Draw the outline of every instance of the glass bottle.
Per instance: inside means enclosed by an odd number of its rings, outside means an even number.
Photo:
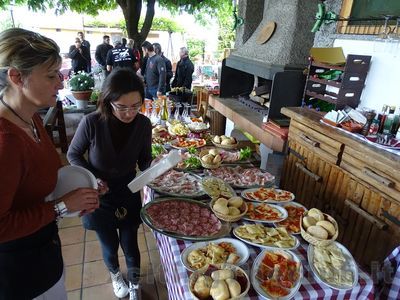
[[[391,132],[392,126],[394,121],[394,117],[395,107],[391,106],[389,109],[389,113],[386,118],[384,124],[383,129],[383,133],[386,134],[390,134]]]
[[[371,126],[373,121],[376,114],[376,112],[372,110],[368,111],[366,111],[365,114],[364,114],[367,120],[367,121],[363,128],[362,129],[361,134],[365,136],[367,136],[369,132],[370,126]]]
[[[160,117],[161,121],[161,125],[165,125],[165,124],[168,119],[168,114],[167,99],[165,96],[163,99],[163,103],[162,105]]]

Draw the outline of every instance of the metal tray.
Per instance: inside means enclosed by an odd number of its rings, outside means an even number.
[[[222,226],[219,231],[215,234],[210,236],[190,236],[184,235],[177,233],[164,230],[153,225],[152,221],[150,217],[146,211],[150,206],[164,201],[175,200],[184,201],[188,202],[195,203],[200,206],[209,209],[211,213],[213,213],[207,204],[198,201],[182,198],[162,198],[164,199],[154,200],[149,202],[141,209],[140,216],[144,223],[152,229],[164,235],[177,239],[191,241],[209,241],[221,238],[229,235],[231,228],[230,222],[225,222],[220,220]]]
[[[185,172],[187,173],[191,176],[195,177],[198,181],[200,186],[200,190],[195,193],[189,194],[184,194],[167,192],[162,190],[162,189],[151,184],[152,183],[146,185],[152,189],[159,194],[165,195],[173,197],[180,197],[184,198],[201,197],[206,195],[206,192],[203,190],[201,182],[202,178],[198,175],[191,172]],[[183,172],[185,171],[180,171]]]

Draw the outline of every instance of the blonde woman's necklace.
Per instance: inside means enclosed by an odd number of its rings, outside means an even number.
[[[0,100],[3,105],[12,113],[24,123],[29,127],[33,135],[34,140],[38,143],[40,142],[40,138],[36,127],[34,124],[33,120],[31,118],[30,122],[29,122],[25,120],[11,107],[4,101],[2,97],[0,97]]]

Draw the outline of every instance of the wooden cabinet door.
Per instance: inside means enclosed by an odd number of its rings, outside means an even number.
[[[360,264],[370,270],[375,263],[381,263],[384,259],[394,248],[400,244],[400,206],[397,201],[386,196],[376,189],[335,165],[324,161],[317,155],[301,145],[293,141],[289,141],[289,151],[284,163],[281,180],[281,187],[294,193],[296,197],[296,201],[301,203],[309,209],[315,207],[335,218],[339,227],[339,235],[337,241],[345,245]]]
[[[289,151],[284,163],[281,179],[281,188],[293,192],[295,195],[297,202],[301,203],[308,208],[316,207],[322,210],[324,210],[325,203],[323,198],[332,164],[325,161],[318,155],[301,144],[293,140],[289,140]]]
[[[328,183],[328,187],[324,196],[325,203],[329,203],[326,207],[326,212],[337,220],[339,228],[339,235],[337,241],[346,246],[353,255],[357,262],[369,270],[376,264],[382,262],[385,258],[400,242],[400,207],[395,200],[385,197],[382,193],[348,173],[337,167],[333,167],[328,182],[334,182],[334,185]]]

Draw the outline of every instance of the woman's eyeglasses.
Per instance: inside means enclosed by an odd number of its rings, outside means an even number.
[[[127,113],[128,112],[137,112],[141,109],[142,105],[136,105],[132,107],[122,107],[118,106],[115,104],[111,102],[110,102],[112,107],[113,107],[115,111]]]

